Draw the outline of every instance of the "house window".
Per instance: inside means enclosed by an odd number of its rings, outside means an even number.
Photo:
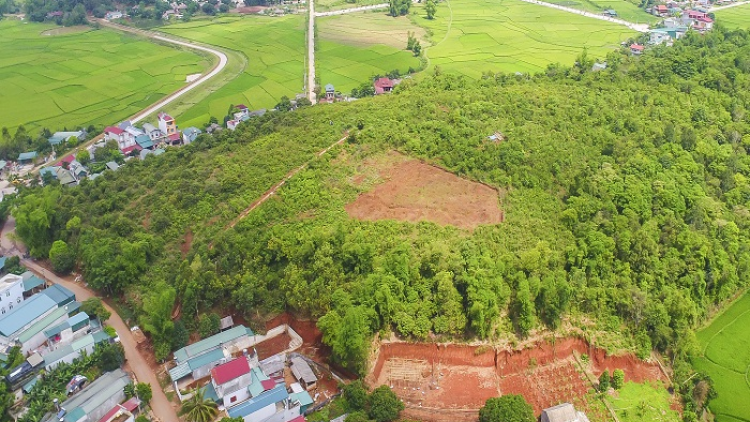
[[[230,403],[235,403],[237,400],[237,396],[232,396],[230,399]]]
[[[10,305],[9,303],[9,310],[12,310],[13,308],[12,302]]]
[[[18,299],[17,297],[17,303],[19,303],[20,305],[21,300],[20,296]]]
[[[2,310],[2,314],[5,314],[6,312],[4,308],[0,309]]]

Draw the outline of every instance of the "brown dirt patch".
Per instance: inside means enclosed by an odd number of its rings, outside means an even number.
[[[189,252],[192,245],[193,239],[193,233],[191,229],[188,229],[180,246],[180,250],[182,254],[182,257],[185,258],[188,252]]]
[[[484,224],[490,225],[502,223],[504,216],[499,204],[499,195],[497,190],[489,186],[461,178],[443,169],[415,160],[409,160],[396,163],[380,171],[380,178],[384,181],[369,192],[360,195],[356,200],[345,207],[347,212],[351,217],[368,221],[387,219],[413,222],[428,221],[443,225],[450,225],[470,230]]]
[[[235,9],[236,13],[243,14],[254,14],[261,13],[267,7],[257,6],[250,6],[248,7],[242,7]]]
[[[597,415],[601,407],[598,402],[590,402],[592,396],[588,392],[593,387],[586,374],[598,377],[603,370],[623,369],[627,381],[667,381],[657,364],[641,361],[633,356],[607,356],[604,350],[590,346],[583,340],[575,338],[556,339],[554,344],[543,342],[534,344],[521,350],[498,350],[473,346],[400,343],[385,343],[380,345],[377,357],[366,380],[371,386],[390,385],[406,404],[405,416],[425,421],[441,422],[450,420],[463,421],[476,420],[476,412],[488,398],[506,394],[522,394],[538,414],[545,408],[564,402],[572,402],[578,409]],[[590,358],[588,365],[582,369],[575,357],[586,353]]]
[[[284,351],[289,348],[289,345],[292,339],[285,331],[284,333],[255,345],[255,350],[257,351],[259,359],[262,360]]]

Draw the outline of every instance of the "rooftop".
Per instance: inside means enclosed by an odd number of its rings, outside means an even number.
[[[39,333],[51,326],[66,316],[67,312],[64,306],[56,309],[52,312],[39,320],[33,324],[27,329],[20,334],[18,338],[21,343],[24,343],[28,341]]]
[[[24,281],[22,277],[17,275],[12,274],[8,274],[0,278],[0,288],[8,288],[13,286]],[[5,263],[6,257],[2,257],[0,260],[2,260],[1,268],[3,267]]]
[[[94,381],[70,399],[61,404],[68,412],[65,418],[65,422],[72,421],[77,421],[76,414],[81,412],[76,409],[81,409],[85,415],[92,411],[120,392],[125,386],[131,383],[129,375],[119,368],[117,370],[103,374],[101,377]]]
[[[317,378],[308,363],[303,359],[299,357],[293,357],[291,360],[292,364],[291,369],[295,377],[298,379],[305,381],[305,383],[310,384],[316,382]]]
[[[45,295],[52,299],[60,306],[68,303],[75,300],[75,295],[73,292],[59,284],[53,284],[47,288],[43,291],[38,294]]]
[[[284,384],[279,384],[272,390],[264,393],[257,397],[252,398],[240,404],[230,408],[227,411],[230,418],[240,417],[244,417],[253,413],[265,407],[287,399],[289,395]]]
[[[36,151],[32,151],[30,152],[26,152],[19,154],[18,160],[20,161],[27,160],[31,160],[37,157],[37,153]]]
[[[250,369],[248,361],[246,357],[242,356],[238,358],[218,366],[212,369],[211,374],[214,381],[217,385],[220,385],[226,383],[249,373]]]
[[[7,337],[11,337],[24,327],[32,323],[46,313],[57,307],[57,303],[52,299],[45,295],[37,294],[26,300],[19,305],[0,319],[0,335]]]
[[[105,129],[105,133],[111,133],[117,135],[124,133],[124,131],[118,127],[110,126]]]
[[[228,330],[217,334],[182,348],[174,352],[175,359],[179,362],[183,362],[191,358],[195,357],[219,347],[240,337],[253,335],[253,332],[249,328],[239,325]]]
[[[181,363],[169,371],[170,376],[173,381],[179,380],[191,374],[195,370],[202,367],[219,361],[226,358],[225,357],[223,349],[218,348],[198,356]]]

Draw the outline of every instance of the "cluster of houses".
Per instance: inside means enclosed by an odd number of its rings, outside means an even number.
[[[318,98],[318,103],[331,103],[345,101],[352,101],[357,99],[345,96],[339,92],[337,92],[333,84],[325,84],[324,90]],[[395,86],[401,83],[402,79],[391,79],[387,77],[381,77],[373,80],[373,85],[375,96],[392,92]]]
[[[239,124],[250,119],[252,117],[259,117],[264,115],[268,111],[265,109],[261,109],[253,111],[250,111],[248,107],[242,104],[235,106],[238,111],[233,114],[231,119],[226,122],[227,129],[234,131]]]
[[[20,275],[8,274],[0,278],[0,361],[7,361],[10,350],[17,346],[26,359],[21,365],[11,369],[5,380],[15,393],[18,400],[28,393],[37,381],[39,372],[52,370],[62,363],[70,363],[84,353],[92,353],[96,344],[113,341],[103,329],[101,323],[80,310],[81,303],[77,302],[74,293],[60,285],[48,285],[41,279],[30,272]],[[0,263],[4,264],[5,259],[0,257]]]
[[[192,127],[180,131],[173,119],[169,114],[162,112],[157,115],[157,126],[147,123],[138,128],[129,121],[126,121],[116,126],[107,127],[104,131],[104,139],[86,148],[92,158],[96,150],[105,146],[108,141],[115,141],[126,160],[138,156],[142,161],[150,154],[157,156],[165,152],[165,147],[191,144],[202,132],[199,128]],[[78,185],[82,179],[94,179],[102,173],[92,173],[88,167],[78,161],[74,155],[70,154],[62,159],[59,165],[40,168],[40,175],[44,181],[48,176],[57,180],[63,185],[68,186]],[[57,145],[72,136],[76,136],[80,140],[85,138],[85,132],[58,132],[48,139],[52,145]],[[33,163],[37,157],[36,152],[20,154],[19,163]],[[105,170],[116,170],[120,167],[115,161],[106,162]]]
[[[303,422],[305,413],[314,405],[313,393],[317,390],[318,377],[312,368],[315,364],[300,355],[283,352],[261,360],[253,346],[269,337],[257,335],[242,325],[229,328],[224,331],[178,350],[174,354],[174,366],[168,371],[180,400],[187,400],[197,390],[202,391],[204,398],[213,400],[228,417],[241,419],[245,422]]]
[[[658,27],[649,30],[649,36],[648,45],[663,45],[672,46],[675,40],[684,37],[689,30],[693,30],[703,34],[713,28],[714,22],[705,9],[687,9],[683,10],[677,3],[669,3],[655,6],[651,9],[652,13],[665,18]],[[641,55],[647,46],[636,43],[629,46],[631,54],[636,55]]]

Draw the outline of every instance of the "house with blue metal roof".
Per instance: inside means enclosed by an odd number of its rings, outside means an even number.
[[[44,334],[47,344],[51,347],[59,347],[70,343],[74,340],[88,333],[91,328],[91,323],[89,315],[84,312],[80,312],[64,321],[60,324],[50,327],[44,330]]]
[[[31,152],[26,152],[19,154],[18,159],[19,164],[33,164],[37,158],[39,154],[35,151],[29,151]]]
[[[227,361],[227,357],[223,348],[217,348],[188,360],[179,364],[175,367],[169,370],[170,377],[173,381],[178,389],[183,384],[189,384],[196,380],[203,378],[209,375],[212,368]]]
[[[293,408],[288,410],[289,398],[289,394],[284,384],[277,384],[276,387],[256,397],[251,398],[239,404],[228,409],[227,412],[230,418],[241,417],[246,422],[264,421],[281,412],[279,420],[288,421],[299,416],[300,407],[296,406],[296,416]],[[285,413],[289,413],[288,419],[286,416]]]
[[[178,365],[188,360],[218,348],[224,348],[226,349],[235,348],[239,350],[249,347],[250,338],[255,334],[248,328],[240,325],[206,338],[190,345],[184,347],[174,352],[174,357]]]
[[[44,355],[44,359],[45,369],[49,371],[57,367],[62,362],[71,363],[84,352],[88,354],[92,353],[97,344],[110,341],[111,339],[107,333],[103,331],[99,331],[94,333],[86,335],[73,341],[69,344],[56,349]]]
[[[120,369],[104,374],[82,390],[61,404],[59,410],[49,414],[42,420],[46,422],[60,421],[67,422],[87,422],[98,421],[107,414],[110,409],[125,400],[124,387],[132,383],[130,376]]]
[[[56,302],[58,306],[63,306],[72,302],[76,300],[75,294],[70,290],[58,284],[53,284],[40,293],[41,295],[45,295]]]
[[[68,318],[67,310],[64,306],[54,310],[50,313],[33,324],[27,329],[20,333],[18,337],[17,343],[20,344],[21,352],[25,355],[29,352],[38,348],[46,342],[46,338],[44,334],[44,330],[50,327],[58,324]]]
[[[52,299],[45,295],[37,294],[15,306],[4,314],[0,315],[0,344],[5,345],[9,345],[13,344],[20,334],[41,318],[43,318],[58,308],[58,304]],[[10,308],[13,304],[8,305]]]

